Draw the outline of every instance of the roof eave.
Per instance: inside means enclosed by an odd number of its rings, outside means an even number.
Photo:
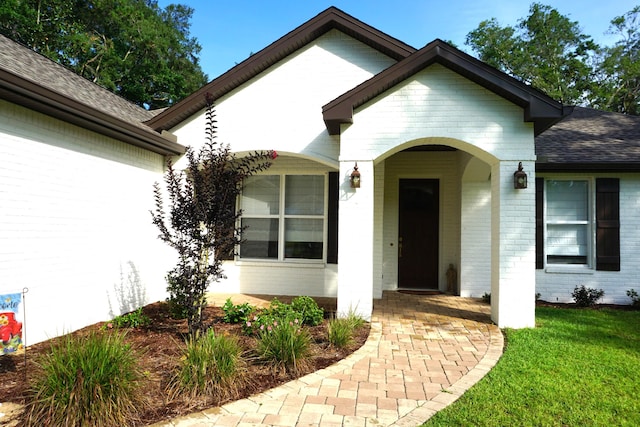
[[[339,123],[353,123],[353,111],[357,108],[400,82],[433,64],[438,63],[525,109],[523,121],[534,123],[534,135],[538,135],[570,113],[562,105],[542,93],[491,67],[440,40],[435,40],[407,58],[383,71],[355,88],[323,106],[323,114],[328,132],[332,135],[339,134]]]
[[[601,172],[630,172],[635,173],[640,172],[640,162],[564,162],[560,163],[544,162],[538,161],[535,166],[536,173],[551,172],[588,172],[592,173]]]
[[[153,152],[164,155],[179,155],[185,153],[185,147],[177,143],[172,135],[162,136],[150,128],[147,130],[109,115],[15,75],[4,70],[0,70],[0,98],[66,122]]]

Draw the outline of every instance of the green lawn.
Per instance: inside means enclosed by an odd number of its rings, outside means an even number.
[[[594,310],[541,307],[536,310],[537,327],[533,329],[507,330],[504,355],[491,372],[453,404],[435,415],[423,426],[640,426],[640,311]]]

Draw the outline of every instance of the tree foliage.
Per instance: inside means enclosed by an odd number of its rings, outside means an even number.
[[[579,103],[583,101],[586,93],[590,90],[593,72],[590,62],[598,48],[591,38],[581,32],[578,23],[562,15],[554,8],[537,3],[533,3],[526,18],[520,20],[516,27],[507,26],[502,28],[495,19],[482,21],[476,29],[467,34],[466,43],[478,53],[479,59],[543,91],[553,98],[566,104]]]
[[[619,37],[618,41],[612,46],[603,49],[600,63],[596,89],[592,95],[591,102],[594,107],[606,110],[635,115],[640,115],[640,6],[637,6],[622,16],[615,17],[611,22],[609,32]]]
[[[195,38],[190,37],[189,30],[193,9],[187,6],[171,4],[164,9],[160,8],[155,0],[4,0],[0,5],[0,32],[12,39],[26,45],[99,85],[108,89],[139,105],[153,109],[169,106],[198,89],[207,82],[207,77],[201,70],[198,57],[201,47]]]
[[[169,160],[165,177],[166,189],[168,196],[168,213],[164,210],[163,191],[157,182],[154,191],[156,208],[152,213],[153,222],[160,231],[159,238],[178,252],[178,262],[175,268],[169,272],[167,277],[170,303],[178,307],[187,319],[190,333],[203,330],[201,311],[206,305],[205,293],[209,283],[224,278],[221,262],[241,241],[241,230],[237,225],[241,212],[235,210],[235,201],[241,190],[242,182],[248,177],[269,167],[277,154],[273,151],[256,152],[243,157],[237,157],[226,144],[219,144],[216,140],[215,108],[211,99],[207,99],[206,117],[207,121],[206,142],[198,154],[188,147],[186,154],[188,165],[185,171],[177,171]]]

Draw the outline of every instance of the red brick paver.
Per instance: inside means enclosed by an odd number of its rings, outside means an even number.
[[[370,335],[364,346],[337,364],[260,394],[215,408],[154,425],[154,427],[241,426],[395,426],[399,427],[420,425],[438,411],[455,401],[490,370],[500,358],[503,348],[503,337],[499,328],[490,321],[490,307],[478,300],[442,295],[412,295],[395,292],[384,292],[382,300],[375,300]]]

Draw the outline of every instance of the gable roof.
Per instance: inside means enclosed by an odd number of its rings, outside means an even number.
[[[180,102],[149,120],[147,124],[156,130],[168,130],[198,111],[205,107],[205,96],[208,92],[214,99],[218,99],[243,84],[286,57],[331,30],[336,29],[348,35],[397,61],[402,60],[417,50],[416,49],[364,23],[335,7],[330,7],[313,18],[226,72]]]
[[[536,163],[536,171],[588,171],[592,172],[601,171],[640,171],[640,117],[603,111],[576,106],[570,115],[535,139],[536,154],[538,159]]]
[[[330,134],[339,134],[341,123],[353,123],[353,111],[395,85],[433,64],[438,63],[461,75],[519,106],[524,108],[524,121],[533,122],[536,136],[557,122],[570,111],[563,108],[561,104],[539,91],[455,48],[441,40],[437,39],[421,49],[332,101],[323,107],[323,117]]]
[[[20,44],[0,34],[0,98],[67,122],[151,151],[166,155],[182,154],[185,149],[182,145],[177,144],[174,137],[165,137],[154,131],[143,123],[157,113],[148,111],[122,98],[78,75],[66,68]]]

